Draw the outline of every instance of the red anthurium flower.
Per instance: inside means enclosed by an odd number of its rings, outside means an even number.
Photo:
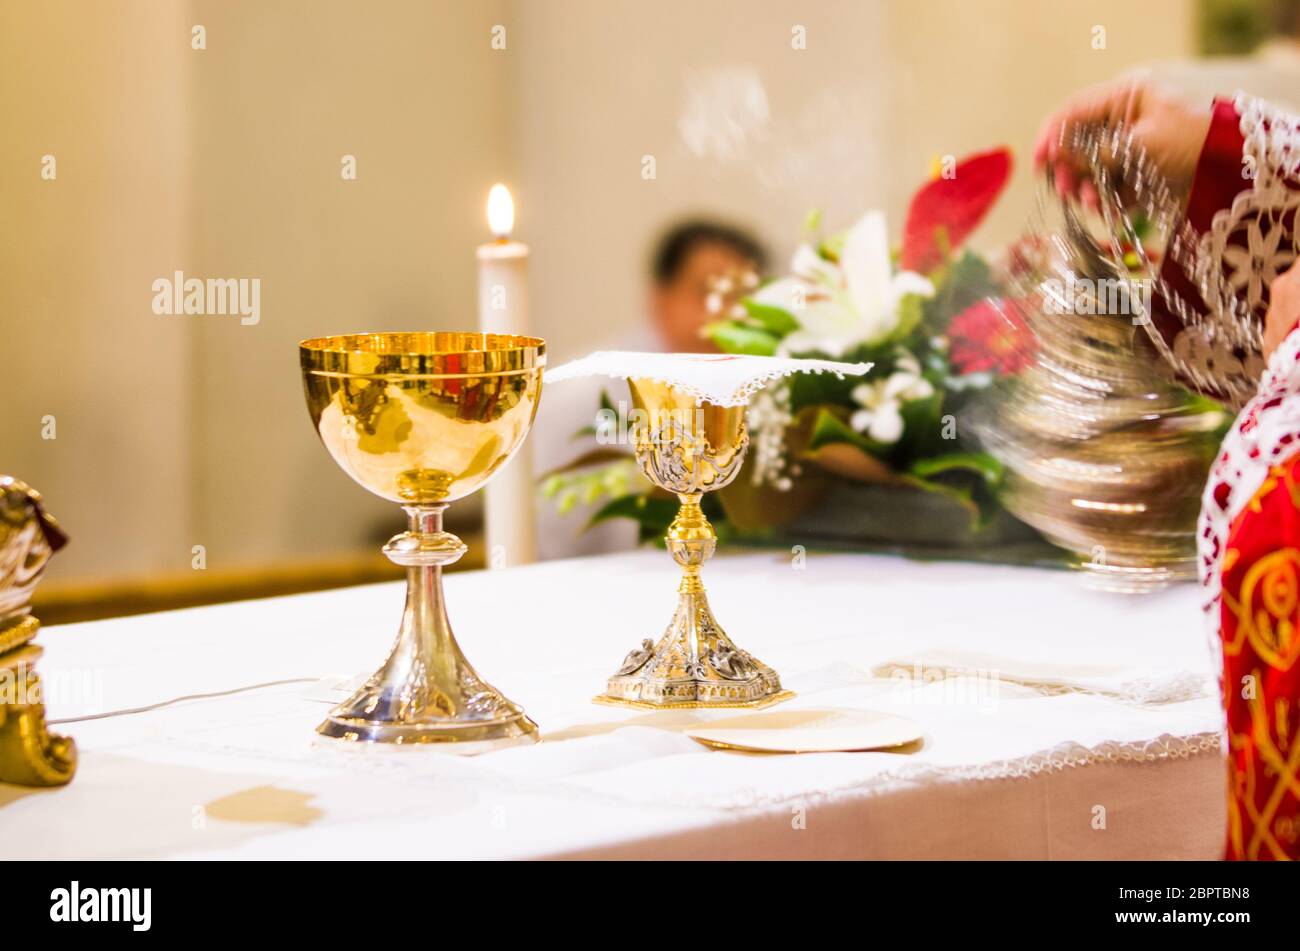
[[[1032,333],[1014,303],[1006,300],[985,299],[975,303],[954,317],[948,328],[951,365],[962,375],[980,372],[993,372],[1000,375],[1016,374],[1031,361],[1034,349]]]
[[[968,157],[956,164],[952,178],[935,178],[917,191],[910,204],[904,232],[900,264],[903,269],[926,274],[943,261],[945,249],[938,236],[941,228],[948,251],[958,248],[983,219],[998,197],[1010,176],[1012,162],[1010,149],[1000,148]]]

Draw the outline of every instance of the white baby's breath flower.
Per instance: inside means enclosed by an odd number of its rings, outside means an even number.
[[[751,480],[754,486],[766,485],[787,492],[794,484],[791,476],[799,474],[798,466],[787,458],[784,440],[786,429],[793,419],[789,406],[790,400],[788,387],[778,382],[758,392],[751,401],[747,414],[747,422],[751,435],[750,451],[753,462]]]

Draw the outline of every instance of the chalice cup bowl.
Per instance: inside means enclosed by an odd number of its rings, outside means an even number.
[[[450,627],[444,604],[441,571],[468,551],[461,539],[443,530],[442,517],[448,504],[480,488],[505,465],[527,436],[538,404],[545,362],[545,341],[533,337],[463,332],[341,334],[301,342],[300,359],[308,408],[319,436],[336,463],[366,489],[401,506],[409,518],[408,530],[392,538],[382,549],[390,560],[407,569],[406,605],[397,638],[386,662],[348,699],[333,709],[317,731],[325,737],[359,743],[430,745],[458,753],[474,753],[538,741],[537,726],[522,709],[481,678],[462,653]]]
[[[712,614],[700,575],[701,566],[716,550],[717,536],[700,506],[703,493],[727,486],[740,471],[748,444],[744,406],[723,406],[704,401],[659,380],[636,378],[628,380],[633,406],[630,423],[637,461],[655,486],[677,495],[681,506],[666,535],[667,549],[681,569],[677,608],[665,633],[657,643],[647,638],[625,658],[596,702],[646,708],[729,708],[766,706],[794,696],[782,688],[777,672],[734,644]]]

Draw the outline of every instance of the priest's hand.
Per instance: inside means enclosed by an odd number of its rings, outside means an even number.
[[[1063,127],[1084,123],[1122,125],[1131,131],[1136,140],[1158,166],[1175,189],[1189,189],[1210,124],[1210,109],[1199,110],[1160,92],[1140,80],[1130,79],[1090,88],[1070,98],[1043,122],[1035,144],[1034,159],[1036,167],[1052,166],[1058,191],[1063,194],[1076,195],[1087,204],[1095,206],[1097,195],[1082,173],[1084,166],[1081,157],[1070,153],[1069,144],[1060,141]]]
[[[1276,277],[1269,288],[1269,304],[1265,321],[1263,347],[1265,359],[1269,358],[1300,322],[1300,264],[1293,263],[1287,270]]]

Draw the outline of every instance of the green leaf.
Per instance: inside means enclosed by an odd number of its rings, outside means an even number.
[[[1001,484],[1004,472],[1002,463],[988,453],[976,452],[954,453],[917,460],[910,468],[911,474],[927,480],[937,475],[959,471],[971,472],[979,476],[989,488],[995,488]]]
[[[1139,240],[1145,241],[1150,234],[1152,229],[1152,223],[1150,218],[1144,211],[1138,210],[1132,215],[1132,225],[1134,232]]]
[[[907,338],[921,323],[925,315],[925,303],[928,298],[915,294],[907,294],[902,297],[898,304],[899,314],[899,320],[893,331],[888,335],[889,339],[897,341]]]
[[[639,541],[645,541],[665,534],[679,507],[678,500],[659,497],[644,493],[631,493],[611,500],[592,516],[587,527],[615,518],[630,518],[637,522]]]
[[[943,421],[945,392],[937,386],[929,396],[903,402],[899,409],[904,425],[903,433],[896,445],[893,461],[899,469],[907,470],[910,460],[920,459],[942,454],[950,445],[943,440]]]
[[[1188,414],[1217,413],[1225,415],[1228,411],[1224,405],[1217,401],[1203,395],[1188,391],[1186,395],[1185,410]]]
[[[1001,508],[995,495],[1003,480],[1002,464],[986,453],[971,452],[967,453],[953,453],[917,460],[909,468],[908,481],[920,488],[944,495],[960,503],[971,512],[971,528],[976,531],[988,524]]]
[[[904,475],[904,481],[915,487],[926,491],[944,496],[956,502],[969,511],[971,515],[973,525],[977,525],[980,517],[980,510],[973,498],[972,489],[968,486],[954,485],[925,479],[910,475]]]
[[[806,408],[827,405],[825,404],[850,406],[852,389],[865,380],[864,376],[847,376],[842,380],[834,374],[824,373],[808,373],[791,376],[787,379],[786,384],[790,398],[790,409],[793,414]]]
[[[799,328],[799,323],[795,317],[787,311],[773,305],[760,303],[751,298],[743,298],[741,303],[748,315],[760,324],[762,328],[779,337],[783,337]]]
[[[847,238],[847,233],[843,232],[825,238],[817,247],[817,253],[825,260],[838,263]]]
[[[597,436],[598,431],[594,421],[593,424],[583,427],[577,431],[570,437],[573,442],[584,438]],[[608,411],[617,415],[617,410],[610,398],[606,390],[602,389],[600,395],[600,409]],[[600,414],[596,414],[597,420]]]
[[[878,456],[885,447],[864,436],[853,429],[837,415],[824,407],[818,414],[814,423],[808,446],[809,450],[814,451],[824,446],[836,443],[848,443],[874,456]]]
[[[565,481],[561,476],[553,474],[544,478],[540,487],[540,492],[545,499],[554,499],[564,487]]]
[[[727,353],[766,356],[775,355],[780,339],[768,331],[729,320],[708,323],[704,328],[704,335],[712,341],[723,351]]]
[[[991,268],[985,260],[973,251],[967,249],[949,268],[945,285],[954,288],[983,291],[994,286]]]
[[[944,333],[953,317],[977,301],[990,296],[998,296],[1001,292],[987,261],[968,249],[961,256],[933,275],[932,279],[936,286],[936,294],[924,303],[924,325],[930,333]]]

